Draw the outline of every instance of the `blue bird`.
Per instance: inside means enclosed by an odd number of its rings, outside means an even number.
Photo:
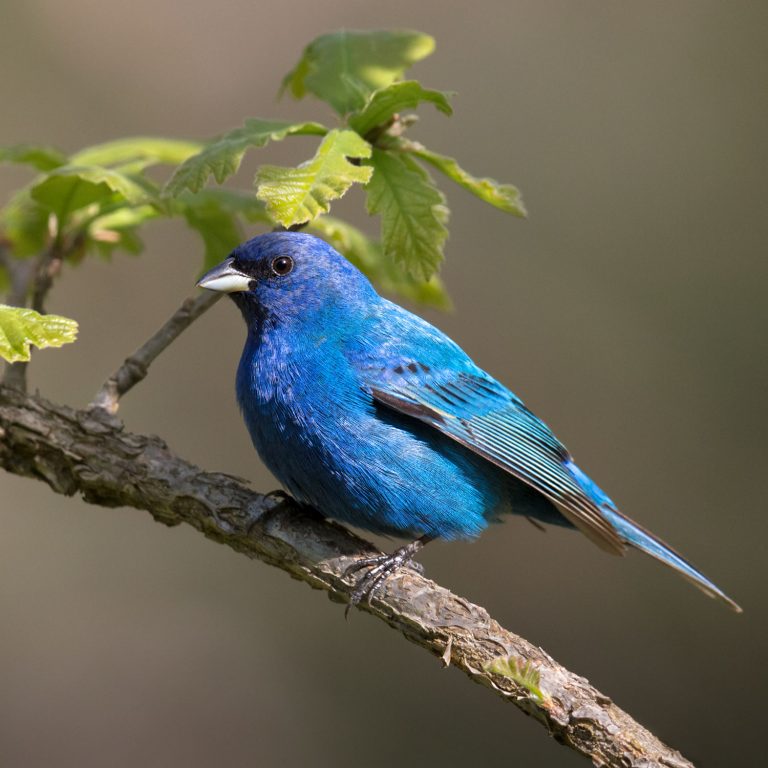
[[[413,542],[390,555],[360,560],[351,570],[368,569],[352,593],[351,605],[369,598],[391,573],[406,563],[431,539],[472,539],[507,512],[523,515],[535,522],[574,527],[607,552],[623,555],[628,544],[667,564],[704,591],[737,611],[742,610],[704,575],[660,539],[621,513],[611,499],[575,464],[569,452],[519,398],[472,362],[458,345],[426,321],[378,295],[366,277],[324,241],[303,233],[279,232],[260,235],[243,244],[199,281],[198,286],[230,294],[247,324],[247,338],[236,376],[237,398],[254,445],[264,463],[295,498],[333,518],[376,533],[414,538]]]

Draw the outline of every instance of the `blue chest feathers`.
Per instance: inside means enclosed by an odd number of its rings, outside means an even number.
[[[362,386],[344,354],[344,339],[321,336],[284,339],[277,332],[248,337],[237,374],[237,397],[255,447],[267,467],[294,497],[337,519],[382,534],[412,536],[427,534],[449,538],[475,537],[507,505],[508,479],[500,472],[428,426],[376,404]]]

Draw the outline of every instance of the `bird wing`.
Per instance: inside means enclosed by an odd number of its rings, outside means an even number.
[[[519,398],[471,362],[462,351],[451,343],[456,368],[431,366],[417,358],[388,359],[385,364],[366,365],[361,373],[363,384],[375,401],[428,424],[489,461],[533,487],[555,503],[566,518],[603,549],[617,555],[625,551],[625,543],[614,527],[602,513],[599,503],[589,497],[566,467],[571,458],[569,453],[545,424],[526,408]]]

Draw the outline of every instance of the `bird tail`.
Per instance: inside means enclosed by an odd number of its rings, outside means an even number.
[[[599,503],[604,516],[627,543],[677,571],[685,578],[709,596],[719,600],[738,613],[742,612],[741,607],[730,598],[686,559],[658,537],[618,511],[613,503],[601,489],[572,462],[568,462],[568,468],[588,495]]]
[[[658,537],[638,524],[614,509],[603,507],[603,514],[626,541],[633,546],[672,568],[708,595],[719,600],[738,613],[742,612],[741,607],[731,599],[689,562]]]

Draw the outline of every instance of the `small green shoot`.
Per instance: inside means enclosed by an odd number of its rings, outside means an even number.
[[[518,656],[511,655],[506,657],[502,656],[494,659],[484,665],[483,669],[487,672],[509,678],[527,690],[541,703],[546,702],[546,697],[540,688],[540,673],[531,663]]]

